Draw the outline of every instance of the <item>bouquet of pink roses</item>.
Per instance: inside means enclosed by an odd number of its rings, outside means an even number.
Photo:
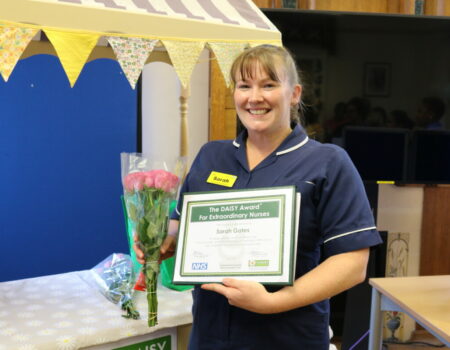
[[[184,162],[183,158],[178,158],[170,165],[166,162],[153,160],[141,154],[133,153],[122,153],[122,178],[124,190],[124,198],[127,214],[132,223],[133,230],[138,237],[145,256],[146,262],[142,269],[145,280],[148,305],[148,325],[153,326],[157,324],[157,284],[159,269],[160,247],[167,233],[170,202],[176,197],[184,170]]]

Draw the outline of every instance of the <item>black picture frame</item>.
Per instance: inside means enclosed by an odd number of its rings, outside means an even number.
[[[364,96],[371,97],[387,97],[390,95],[391,75],[391,65],[388,63],[365,63],[364,68],[364,81],[363,90]]]

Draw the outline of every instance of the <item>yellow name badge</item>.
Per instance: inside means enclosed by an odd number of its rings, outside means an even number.
[[[208,178],[206,182],[222,186],[228,187],[232,187],[234,184],[238,176],[218,172],[212,171]]]

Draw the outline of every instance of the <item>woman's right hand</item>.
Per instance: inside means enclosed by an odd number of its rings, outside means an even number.
[[[178,220],[170,220],[168,229],[168,233],[160,248],[160,257],[159,262],[168,258],[174,255],[175,251],[176,244],[178,232],[179,222]],[[137,260],[141,265],[145,264],[145,254],[141,248],[139,239],[136,233],[133,236],[134,243],[133,245],[133,249],[136,255]]]
[[[145,256],[143,251],[141,248],[140,242],[136,233],[133,236],[134,243],[133,245],[133,249],[136,255],[137,260],[140,264],[144,265],[145,263]]]
[[[160,248],[160,252],[161,254],[160,258],[160,262],[173,256],[174,255],[177,241],[179,222],[178,220],[170,220],[169,223],[168,229],[168,233]]]
[[[160,248],[160,262],[173,256],[175,252],[176,242],[176,237],[171,235],[167,235],[167,236],[162,244]]]

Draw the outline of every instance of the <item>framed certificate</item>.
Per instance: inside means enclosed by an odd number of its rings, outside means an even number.
[[[221,282],[224,277],[231,277],[260,282],[264,284],[292,285],[294,279],[299,216],[300,194],[296,194],[294,186],[209,192],[186,193],[183,198],[183,203],[175,261],[173,284],[199,284],[213,282]]]

